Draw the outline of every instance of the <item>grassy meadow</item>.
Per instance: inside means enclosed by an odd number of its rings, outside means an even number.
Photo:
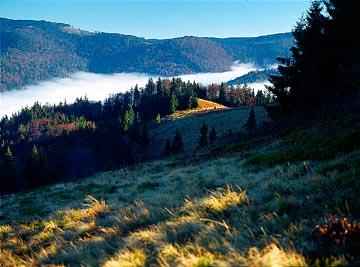
[[[32,191],[4,196],[1,200],[0,261],[2,266],[194,266],[337,266],[360,264],[359,257],[360,224],[354,220],[360,216],[360,179],[360,160],[359,125],[357,117],[335,123],[337,127],[325,123],[307,128],[299,128],[270,137],[265,136],[229,145],[203,149],[195,152],[114,171],[101,173],[74,182],[43,187]]]
[[[150,143],[147,156],[151,158],[158,158],[163,156],[165,145],[167,138],[172,139],[176,130],[181,132],[184,145],[184,151],[189,153],[197,150],[199,145],[200,128],[204,123],[208,126],[208,134],[214,126],[217,136],[216,144],[224,143],[228,143],[234,135],[241,133],[246,133],[247,129],[243,127],[247,121],[250,110],[249,108],[228,108],[217,103],[201,99],[199,99],[199,107],[195,109],[191,109],[184,111],[178,111],[173,114],[162,119],[159,125],[154,121],[148,122],[148,131]],[[255,111],[257,123],[260,127],[263,122],[269,120],[265,110],[261,107],[256,107]]]

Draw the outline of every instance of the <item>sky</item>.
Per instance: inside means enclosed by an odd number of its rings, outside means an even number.
[[[257,36],[290,31],[296,22],[308,8],[311,1],[303,0],[281,0],[276,1],[268,0],[260,1],[256,0],[218,1],[189,1],[155,1],[151,0],[143,1],[93,1],[71,0],[34,1],[24,0],[1,0],[0,5],[0,16],[13,19],[24,19],[45,20],[55,22],[63,22],[84,30],[120,33],[134,35],[140,37],[162,39],[193,35],[193,36],[220,37],[234,37]]]

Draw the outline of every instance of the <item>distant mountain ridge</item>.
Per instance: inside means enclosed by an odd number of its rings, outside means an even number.
[[[227,84],[232,85],[236,85],[247,84],[257,82],[267,81],[268,80],[270,75],[279,75],[279,73],[277,69],[273,68],[266,68],[268,69],[253,71],[251,71],[246,74],[231,80],[227,82]]]
[[[28,20],[15,20],[0,18],[1,79],[0,86],[1,91],[9,90],[49,78],[67,76],[70,72],[85,71],[99,73],[132,72],[143,72],[156,75],[169,76],[188,73],[207,72],[219,72],[228,70],[236,59],[242,63],[250,62],[260,66],[264,66],[275,63],[276,56],[287,56],[293,41],[292,35],[287,33],[251,38],[228,38],[224,39],[188,36],[170,39],[158,40],[114,33],[89,32],[74,28],[67,24]]]

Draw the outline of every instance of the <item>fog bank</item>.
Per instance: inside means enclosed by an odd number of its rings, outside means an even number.
[[[266,84],[268,86],[272,84],[267,80],[262,80],[264,81],[258,81],[253,83],[249,83],[248,86],[253,89],[254,89],[255,93],[260,90],[265,91],[263,90],[268,90],[265,87]]]
[[[42,104],[48,103],[55,104],[65,100],[69,103],[73,102],[79,97],[86,96],[91,100],[103,100],[111,94],[128,91],[137,84],[142,88],[151,76],[154,80],[158,78],[145,73],[127,73],[105,74],[99,74],[83,72],[77,72],[66,78],[58,78],[47,81],[44,81],[34,85],[25,86],[22,90],[17,90],[1,93],[0,98],[0,117],[11,114],[18,111],[23,107],[27,106],[31,106],[37,101]],[[208,85],[214,83],[226,82],[256,69],[256,67],[250,64],[236,64],[232,66],[230,71],[215,73],[206,73],[188,74],[177,76],[186,81],[195,81],[204,85]]]

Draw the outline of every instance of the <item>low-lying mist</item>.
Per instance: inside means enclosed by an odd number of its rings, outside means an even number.
[[[26,86],[20,90],[10,91],[1,93],[0,106],[0,117],[11,114],[18,111],[23,107],[28,106],[32,106],[36,101],[42,104],[48,103],[55,104],[65,100],[69,103],[73,103],[76,99],[86,95],[91,100],[103,100],[111,94],[128,91],[137,84],[142,87],[146,84],[149,78],[157,79],[159,77],[141,73],[127,73],[105,74],[99,74],[83,72],[77,72],[66,78],[58,78],[32,85]],[[178,76],[185,81],[195,81],[204,85],[208,85],[214,83],[226,82],[256,69],[255,65],[249,64],[241,64],[235,63],[229,71],[217,73],[207,73],[187,74]],[[253,87],[256,90],[263,89],[263,83],[255,83]]]

